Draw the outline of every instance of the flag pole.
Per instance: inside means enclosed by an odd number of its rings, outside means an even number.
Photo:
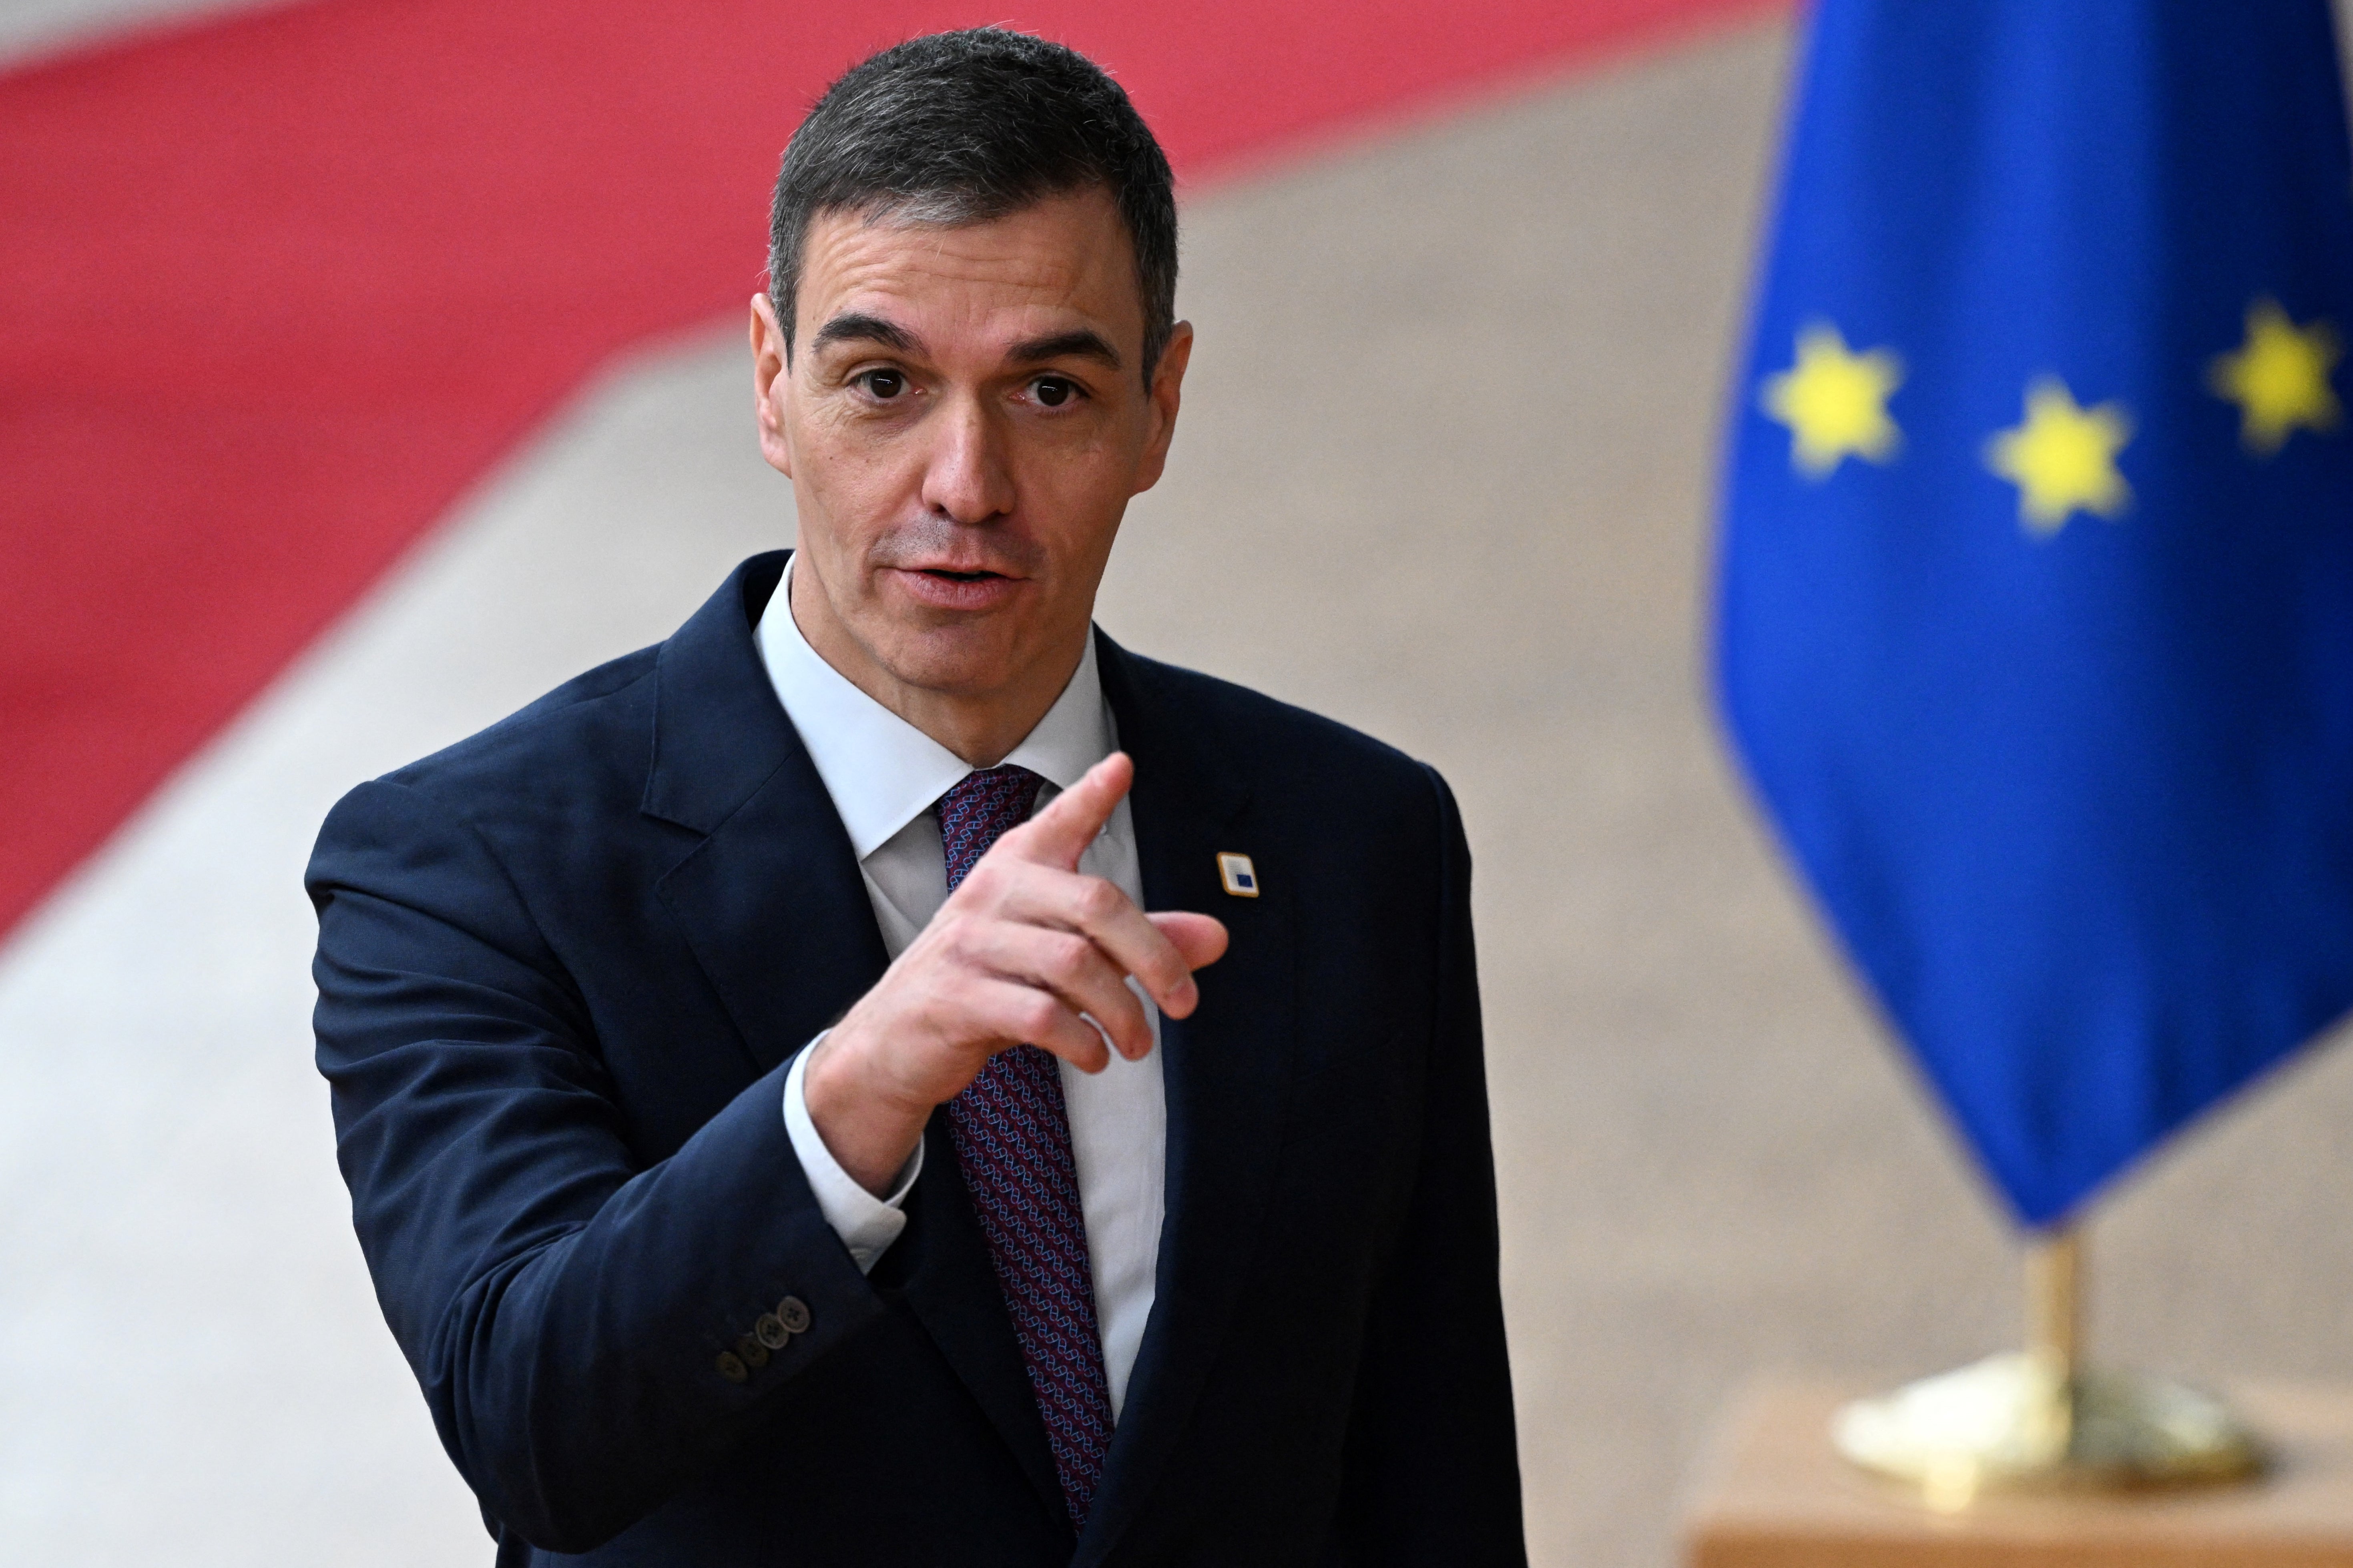
[[[2077,1224],[2063,1222],[2030,1238],[2025,1258],[2027,1337],[2028,1352],[2063,1387],[2075,1384],[2082,1371],[2083,1304],[2082,1300],[2083,1238]]]
[[[2069,1219],[2028,1236],[2024,1258],[2025,1348],[1846,1405],[1835,1417],[1831,1435],[1837,1450],[1857,1466],[1909,1484],[1933,1510],[1958,1512],[1989,1492],[2025,1490],[2116,1490],[2237,1481],[2259,1474],[2266,1459],[2261,1444],[2218,1400],[2182,1384],[2140,1373],[2094,1368],[2084,1351],[2085,1250],[2081,1223]]]

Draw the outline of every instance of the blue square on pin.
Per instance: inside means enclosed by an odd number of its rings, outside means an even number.
[[[1238,853],[1227,852],[1217,855],[1217,864],[1224,890],[1230,896],[1250,898],[1260,897],[1260,889],[1251,859],[1249,856]]]

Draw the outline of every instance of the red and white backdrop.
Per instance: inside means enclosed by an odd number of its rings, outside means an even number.
[[[1105,600],[1114,632],[1375,727],[1446,765],[1506,856],[1484,884],[1503,1095],[1498,1098],[1535,1542],[1549,1562],[1599,1549],[1657,1556],[1683,1427],[1620,1454],[1608,1372],[1580,1372],[1554,1256],[1575,1248],[1538,1198],[1553,1124],[1512,1120],[1552,1087],[1531,1064],[1564,995],[1556,952],[1626,916],[1523,885],[1506,820],[1555,845],[1684,788],[1724,818],[1695,717],[1641,740],[1641,714],[1681,709],[1707,444],[1783,57],[1778,8],[1752,0],[1023,0],[1008,5],[795,0],[322,0],[286,8],[190,11],[0,0],[0,1559],[70,1563],[481,1562],[486,1545],[379,1320],[344,1219],[322,1089],[308,1067],[309,918],[299,871],[323,811],[351,784],[462,736],[585,666],[663,636],[742,555],[791,540],[790,489],[756,458],[739,322],[761,274],[765,187],[792,124],[830,76],[877,45],[938,26],[1005,20],[1083,47],[1125,80],[1180,170],[1188,230],[1183,303],[1204,345],[1170,484],[1140,504]]]

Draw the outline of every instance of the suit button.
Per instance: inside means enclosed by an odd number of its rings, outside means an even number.
[[[753,1336],[747,1335],[737,1340],[733,1352],[749,1367],[755,1370],[765,1365],[770,1359],[770,1351]]]
[[[749,1370],[744,1361],[733,1352],[723,1352],[717,1358],[717,1369],[721,1375],[731,1383],[741,1384],[746,1381],[749,1375]]]
[[[790,1339],[791,1331],[776,1314],[768,1313],[761,1316],[754,1324],[754,1337],[762,1344],[772,1350],[781,1350]]]
[[[807,1305],[796,1296],[786,1295],[779,1303],[775,1315],[790,1333],[806,1332],[811,1325],[812,1316]]]

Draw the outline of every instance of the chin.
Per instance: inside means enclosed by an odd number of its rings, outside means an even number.
[[[994,619],[918,628],[897,628],[881,659],[895,679],[910,686],[957,697],[981,696],[1004,687],[1018,676],[1028,652],[1020,626]]]

